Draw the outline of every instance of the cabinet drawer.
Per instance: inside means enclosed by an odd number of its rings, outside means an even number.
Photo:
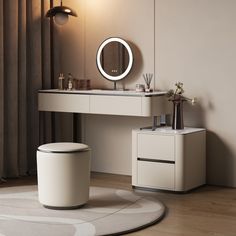
[[[91,96],[90,105],[90,113],[101,114],[120,115],[141,116],[142,116],[142,102],[141,97],[135,97],[113,96],[93,95]]]
[[[175,160],[174,151],[174,136],[161,135],[143,134],[138,134],[138,145],[137,143],[138,149],[138,157],[143,158],[161,160],[173,161]]]
[[[146,187],[162,189],[174,190],[174,170],[175,166],[174,164],[170,164],[154,162],[142,161],[138,161],[138,167],[137,171],[138,177],[137,181],[139,186]]]
[[[39,93],[38,96],[38,110],[41,111],[65,112],[85,113],[89,113],[89,102],[90,100],[89,95],[67,94],[63,94],[63,93],[59,94],[55,93]]]

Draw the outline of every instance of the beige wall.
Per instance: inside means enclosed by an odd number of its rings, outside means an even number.
[[[112,88],[112,84],[101,77],[96,68],[95,57],[98,46],[106,37],[119,36],[131,42],[135,57],[135,63],[134,70],[124,82],[117,85],[133,89],[136,83],[142,82],[142,73],[151,72],[156,74],[155,84],[157,89],[168,89],[177,81],[183,81],[187,96],[197,96],[200,102],[194,107],[185,104],[185,124],[191,126],[206,127],[208,131],[207,140],[207,174],[209,183],[232,186],[236,186],[236,125],[235,120],[236,112],[233,105],[235,99],[236,77],[235,63],[236,59],[236,1],[231,0],[86,0],[67,0],[63,3],[76,9],[78,13],[79,18],[70,18],[70,22],[62,28],[61,42],[62,46],[61,59],[63,72],[71,72],[78,78],[90,78],[94,87]],[[131,174],[131,129],[150,123],[150,119],[125,117],[105,116],[89,116],[83,115],[84,141],[91,145],[93,149],[92,169],[97,171],[127,174]]]

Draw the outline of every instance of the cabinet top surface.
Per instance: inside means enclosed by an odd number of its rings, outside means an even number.
[[[199,128],[185,127],[184,129],[178,130],[173,130],[172,127],[162,127],[158,128],[154,131],[153,131],[150,129],[141,129],[143,130],[138,129],[134,130],[138,133],[153,134],[159,134],[176,135],[183,135],[198,132],[205,131],[207,130],[203,128]]]
[[[100,89],[82,90],[65,90],[53,89],[49,89],[47,90],[40,90],[37,92],[42,93],[63,94],[76,94],[81,95],[79,94],[90,95],[99,95],[118,96],[128,96],[145,97],[162,96],[166,94],[168,92],[164,91],[158,91],[146,93],[144,92],[137,92],[133,90],[104,90]]]

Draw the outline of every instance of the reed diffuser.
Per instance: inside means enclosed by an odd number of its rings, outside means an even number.
[[[149,73],[145,73],[147,74],[143,74],[143,77],[146,84],[145,92],[152,92],[152,89],[150,87],[153,76],[153,74]]]

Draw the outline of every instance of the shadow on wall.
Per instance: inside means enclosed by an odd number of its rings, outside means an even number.
[[[225,143],[223,141],[217,134],[211,131],[207,131],[206,143],[207,149],[206,147],[207,165],[207,183],[218,185],[227,186],[231,187],[235,185],[234,181],[235,177],[235,159],[232,151],[229,146]]]
[[[134,60],[133,63],[133,67],[131,70],[130,74],[123,80],[122,81],[122,85],[123,89],[125,89],[129,88],[129,85],[132,84],[133,89],[135,89],[134,84],[138,83],[137,82],[137,78],[142,77],[141,74],[141,72],[143,68],[143,59],[142,54],[140,50],[137,45],[136,45],[132,42],[128,41],[128,43],[130,46],[132,50]]]
[[[200,102],[195,105],[191,105],[191,103],[187,102],[184,103],[184,104],[184,124],[185,126],[194,127],[200,127],[198,128],[206,127],[205,111]]]
[[[229,186],[231,187],[236,185],[234,181],[236,173],[234,173],[235,165],[235,158],[231,149],[217,134],[211,131],[207,130],[206,143],[206,167],[207,183],[209,184]],[[200,102],[193,106],[190,103],[186,102],[184,104],[184,125],[191,127],[207,127],[205,115],[207,111],[202,107]],[[212,109],[209,106],[208,109]]]

